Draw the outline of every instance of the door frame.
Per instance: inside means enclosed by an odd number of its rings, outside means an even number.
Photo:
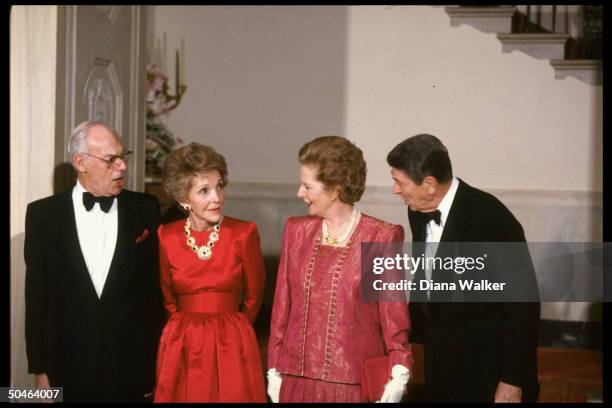
[[[56,171],[54,183],[56,192],[70,188],[75,182],[75,173],[65,169],[71,169],[69,156],[67,150],[71,131],[82,119],[75,117],[75,104],[77,92],[82,91],[76,89],[77,43],[77,30],[80,7],[97,7],[95,6],[59,6],[58,19],[57,97],[55,159]],[[130,165],[126,187],[131,190],[144,191],[145,183],[145,163],[146,95],[145,84],[146,80],[145,41],[145,14],[142,6],[112,6],[108,18],[112,19],[117,13],[117,7],[128,8],[131,16],[130,51],[130,82],[125,93],[128,110],[127,117],[123,117],[121,129],[115,129],[128,141],[126,148],[134,152]]]

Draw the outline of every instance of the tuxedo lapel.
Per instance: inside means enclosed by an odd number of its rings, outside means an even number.
[[[468,214],[466,206],[469,204],[466,199],[466,186],[464,182],[459,179],[459,185],[447,217],[446,220],[440,242],[462,242],[465,229],[465,222],[467,214]]]
[[[413,239],[413,242],[425,242],[426,236],[426,223],[421,222],[420,218],[416,216],[414,212],[408,207],[408,217]]]
[[[425,253],[426,226],[416,214],[408,207],[407,212],[412,235],[412,252],[411,256],[417,258]],[[421,264],[416,270],[413,280],[417,285],[416,290],[410,290],[410,303],[421,303],[423,313],[428,317],[428,299],[426,291],[420,291],[420,282],[425,280],[425,271]]]
[[[470,203],[466,184],[459,179],[459,184],[448,214],[440,241],[441,245],[438,250],[436,256],[443,258],[448,257],[454,258],[461,254],[457,253],[459,243],[465,241],[465,233],[468,229],[469,213],[469,207]],[[435,275],[437,280],[441,282],[456,282],[458,276],[454,272],[440,271],[436,271]],[[451,301],[452,294],[445,292],[439,292],[434,295],[437,302],[447,301]],[[458,293],[454,291],[453,295]]]
[[[117,239],[115,248],[109,270],[100,299],[102,300],[106,297],[109,290],[113,288],[113,283],[117,281],[123,260],[129,248],[129,244],[131,233],[131,225],[136,216],[130,202],[126,199],[125,194],[121,194],[117,196],[118,218]]]
[[[87,267],[80,245],[76,223],[76,219],[72,197],[72,189],[68,189],[60,198],[57,212],[58,224],[60,229],[62,230],[61,234],[64,238],[60,240],[64,248],[78,278],[81,282],[81,286],[88,292],[88,296],[92,297],[98,300],[98,297]]]

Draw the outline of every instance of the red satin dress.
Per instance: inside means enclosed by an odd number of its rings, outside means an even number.
[[[266,402],[263,374],[256,336],[252,326],[262,302],[265,274],[256,224],[225,216],[222,222],[218,239],[212,250],[212,257],[208,260],[200,260],[187,244],[183,220],[160,226],[158,232],[160,247],[160,275],[165,307],[170,315],[160,340],[157,361],[157,381],[154,402]],[[207,244],[210,232],[192,230],[191,234],[198,246]]]

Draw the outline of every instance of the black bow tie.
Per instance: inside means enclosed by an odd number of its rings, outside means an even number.
[[[441,223],[441,213],[438,209],[432,212],[427,212],[413,211],[409,209],[412,218],[418,222],[422,224],[426,224],[433,220],[439,227]]]
[[[96,202],[100,203],[100,208],[106,213],[108,213],[113,204],[114,196],[99,196],[97,197],[88,192],[83,192],[83,203],[87,211],[91,210]]]

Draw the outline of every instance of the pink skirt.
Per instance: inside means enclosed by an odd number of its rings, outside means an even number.
[[[279,398],[279,402],[300,403],[323,403],[342,402],[357,403],[362,402],[361,393],[361,389],[359,384],[351,384],[332,382],[291,375],[282,374],[282,380]]]

